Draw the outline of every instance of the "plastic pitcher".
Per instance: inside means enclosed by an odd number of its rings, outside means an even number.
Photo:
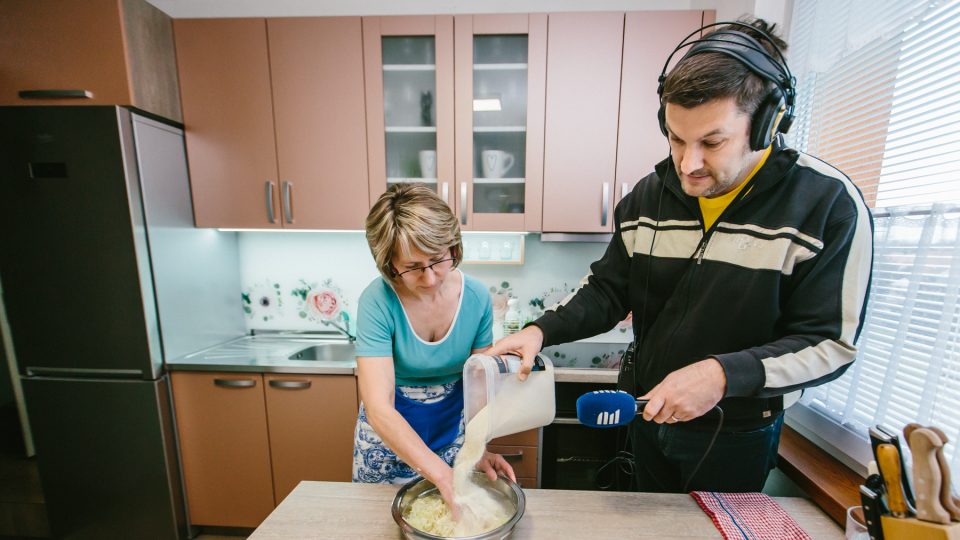
[[[463,368],[465,420],[469,423],[485,407],[489,408],[485,417],[489,424],[485,431],[490,439],[540,427],[551,423],[555,416],[554,368],[550,360],[542,355],[537,355],[533,368],[527,379],[521,382],[516,375],[522,360],[514,355],[492,356],[477,354],[468,358]]]

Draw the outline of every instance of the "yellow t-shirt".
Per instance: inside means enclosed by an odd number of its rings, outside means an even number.
[[[725,209],[737,196],[745,187],[757,172],[764,164],[770,154],[772,149],[772,145],[765,150],[760,160],[744,181],[737,187],[728,193],[713,198],[697,197],[703,218],[705,231],[710,229]]]

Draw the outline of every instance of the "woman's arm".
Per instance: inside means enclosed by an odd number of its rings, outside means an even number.
[[[448,505],[453,509],[453,477],[452,470],[441,458],[434,454],[404,418],[399,413],[394,406],[395,382],[393,359],[389,357],[357,357],[359,390],[370,424],[390,449],[394,451],[400,459],[437,486]]]

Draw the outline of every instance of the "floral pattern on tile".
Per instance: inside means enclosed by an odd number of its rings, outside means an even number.
[[[489,290],[492,302],[493,312],[493,321],[504,321],[507,310],[507,305],[508,299],[516,297],[509,282],[503,280],[498,287],[491,286]]]
[[[260,321],[269,321],[282,314],[283,300],[279,283],[272,282],[268,279],[264,279],[246,287],[241,292],[242,307],[245,315],[248,319]]]
[[[350,317],[347,311],[348,304],[341,288],[328,278],[320,283],[309,282],[304,279],[299,280],[299,286],[290,291],[291,296],[297,299],[297,312],[300,318],[319,323],[332,322],[341,322],[350,332]]]
[[[551,287],[539,295],[533,298],[528,302],[533,312],[533,318],[537,318],[543,314],[545,310],[554,306],[560,302],[572,293],[576,291],[576,287],[571,287],[565,281],[562,285]]]

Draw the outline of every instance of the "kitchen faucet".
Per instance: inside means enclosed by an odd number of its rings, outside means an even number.
[[[322,324],[326,326],[331,326],[347,337],[348,341],[352,342],[356,341],[356,337],[350,334],[346,328],[331,320],[321,320]]]

